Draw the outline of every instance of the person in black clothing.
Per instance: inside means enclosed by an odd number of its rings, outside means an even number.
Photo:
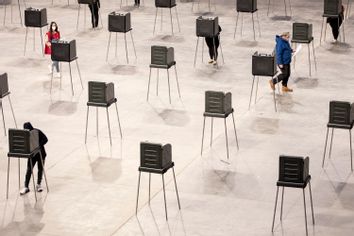
[[[339,30],[344,18],[344,7],[342,4],[342,9],[338,16],[339,17],[328,17],[327,19],[327,23],[331,26],[332,30],[333,38],[334,36],[334,42],[338,42],[337,41],[339,34]]]
[[[43,168],[44,162],[45,164],[46,153],[44,145],[48,142],[48,140],[46,136],[41,130],[34,128],[30,122],[26,122],[23,126],[24,129],[33,130],[38,130],[39,139],[40,153],[38,153],[32,158],[32,162],[33,168],[37,162],[38,163],[37,165],[38,169],[38,173],[36,191],[41,192],[43,191],[41,184],[42,179],[43,175]],[[23,195],[29,192],[29,184],[31,176],[31,165],[30,160],[28,160],[27,165],[27,169],[25,179],[24,188],[20,191],[20,195]],[[43,160],[43,166],[42,164],[41,159],[41,155]]]
[[[217,35],[213,37],[205,37],[205,40],[207,45],[209,49],[209,51],[210,59],[209,64],[214,64],[214,66],[217,62],[218,52],[218,48],[220,44],[220,33],[222,30],[220,26],[219,27],[219,31]],[[215,44],[215,49],[214,47]]]
[[[101,1],[97,0],[92,4],[87,5],[89,6],[91,12],[91,16],[92,26],[94,28],[98,27],[99,18],[99,14],[100,2]]]
[[[137,7],[141,6],[140,5],[140,0],[134,0],[135,2],[134,6]]]

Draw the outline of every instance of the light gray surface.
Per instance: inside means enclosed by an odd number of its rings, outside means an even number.
[[[325,172],[321,167],[328,111],[328,102],[332,99],[353,101],[353,17],[346,21],[346,44],[330,44],[330,29],[327,30],[327,42],[319,46],[323,1],[292,1],[293,21],[313,23],[315,43],[319,71],[308,79],[307,49],[305,44],[298,57],[289,85],[295,92],[291,94],[277,95],[279,113],[274,112],[272,94],[266,78],[260,78],[257,105],[247,109],[251,87],[251,55],[257,50],[269,54],[274,48],[274,34],[291,30],[292,21],[279,20],[284,13],[283,1],[273,0],[280,6],[272,7],[271,17],[266,17],[267,1],[260,1],[258,10],[263,36],[253,43],[251,16],[244,14],[243,38],[233,39],[235,20],[234,3],[226,1],[216,7],[222,29],[221,38],[226,65],[219,64],[219,69],[202,63],[200,53],[195,70],[193,64],[196,41],[195,18],[202,13],[191,12],[191,3],[177,3],[182,32],[173,36],[165,36],[171,32],[168,11],[164,12],[163,33],[158,18],[157,35],[152,35],[155,10],[152,1],[147,0],[141,8],[124,7],[125,11],[132,10],[132,26],[139,61],[126,66],[123,34],[118,35],[118,60],[114,59],[114,36],[109,63],[104,63],[108,39],[107,24],[108,13],[119,8],[120,1],[102,0],[103,29],[90,30],[89,9],[85,29],[82,16],[79,29],[76,33],[77,5],[72,1],[69,7],[66,0],[54,1],[54,8],[50,0],[27,1],[27,6],[48,7],[48,19],[57,21],[63,38],[77,40],[80,67],[85,87],[82,92],[75,64],[72,65],[75,96],[71,96],[68,64],[63,64],[63,88],[59,90],[59,79],[55,79],[52,96],[50,92],[50,76],[48,72],[48,60],[40,55],[38,29],[36,33],[36,52],[32,51],[32,31],[30,31],[26,58],[23,54],[25,29],[10,23],[10,12],[8,7],[5,27],[0,27],[0,71],[8,73],[12,100],[18,124],[29,121],[48,135],[46,169],[51,193],[42,192],[36,205],[33,190],[23,198],[18,195],[17,161],[12,160],[9,201],[5,199],[8,143],[0,126],[0,235],[243,235],[270,235],[275,196],[279,154],[309,155],[310,159],[316,224],[313,228],[309,217],[309,235],[352,235],[354,228],[354,179],[350,171],[349,140],[347,131],[335,130],[332,158],[326,161]],[[173,152],[182,209],[179,213],[172,178],[172,172],[166,173],[169,222],[165,222],[161,178],[153,174],[151,208],[147,206],[148,186],[148,175],[143,173],[138,218],[134,217],[139,163],[139,141],[172,143]],[[205,149],[201,158],[200,153],[204,103],[205,90],[232,91],[240,149],[237,151],[231,123],[228,119],[228,129],[231,159],[227,165],[223,121],[214,118],[214,146],[209,149],[210,121],[206,123]],[[93,108],[89,120],[88,145],[84,145],[87,93],[87,83],[90,79],[115,83],[124,138],[121,142],[114,107],[110,108],[114,147],[110,148],[104,108],[99,111],[99,141],[96,137],[95,113]],[[183,100],[179,100],[173,72],[171,71],[171,86],[172,106],[168,103],[167,74],[161,69],[159,98],[155,94],[156,72],[153,72],[149,104],[146,100],[151,45],[174,46]],[[283,225],[276,221],[275,235],[305,235],[303,207],[301,189],[286,189]],[[6,97],[3,102],[7,126],[14,127],[8,102]],[[208,10],[207,1],[201,1],[200,11]],[[130,59],[134,52],[127,34]],[[13,11],[14,22],[19,22],[15,5]],[[25,164],[22,160],[21,178],[23,182]],[[2,20],[3,11],[1,7],[0,16]],[[204,61],[208,61],[206,50]]]

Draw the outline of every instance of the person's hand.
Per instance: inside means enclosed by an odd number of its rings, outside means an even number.
[[[283,65],[281,64],[280,63],[279,68],[283,68]]]

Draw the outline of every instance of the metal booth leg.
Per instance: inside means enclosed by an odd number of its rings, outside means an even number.
[[[259,81],[259,76],[256,76],[257,80],[256,86],[255,97],[254,104],[256,104],[258,96]]]
[[[40,153],[40,160],[42,165],[44,178],[46,183],[47,193],[49,192],[49,187],[47,179],[46,172],[44,167],[44,163],[43,158],[41,152]]]
[[[281,202],[281,206],[280,217],[280,221],[282,221],[283,211],[284,193],[285,189],[286,188],[282,187],[282,191]]]
[[[202,136],[201,149],[201,154],[202,156],[203,148],[204,137],[205,127],[205,122],[206,118],[204,115],[203,126]]]
[[[117,116],[118,122],[120,133],[121,139],[122,137],[122,130],[120,121],[118,111],[117,103],[115,103],[115,105]]]
[[[178,26],[179,32],[181,32],[179,18],[178,14],[177,7],[175,7],[176,17]]]
[[[72,96],[74,96],[74,90],[73,86],[72,73],[71,68],[71,64],[69,61],[69,68],[70,74],[71,86],[72,92]]]
[[[224,64],[225,64],[223,52],[222,48],[222,44],[219,36],[219,41],[220,51],[223,63]]]
[[[170,105],[171,103],[171,99],[170,86],[170,82],[169,69],[167,69],[168,84],[169,99]]]
[[[311,183],[309,180],[309,186],[310,200],[311,204],[312,218],[313,226],[315,223],[314,214],[313,201],[312,194]]]
[[[149,93],[150,87],[151,73],[151,66],[150,68],[149,77],[148,84],[147,97],[147,102],[149,99]]]
[[[165,212],[166,217],[166,221],[168,221],[167,207],[166,198],[165,183],[164,178],[164,174],[162,174],[163,191],[164,200]]]
[[[140,181],[141,177],[141,171],[139,171],[138,183],[137,192],[136,206],[136,210],[135,214],[137,215],[138,211],[138,207],[139,197]]]
[[[126,56],[127,64],[129,64],[128,52],[127,41],[126,37],[126,33],[124,33],[124,37],[125,45]]]
[[[153,36],[155,33],[156,24],[157,18],[158,8],[156,8],[155,16],[154,25],[153,32]]]
[[[28,27],[26,27],[25,39],[24,50],[24,55],[25,57],[27,43],[28,35]]]
[[[320,41],[320,46],[322,42],[323,29],[325,21],[325,19],[323,16],[323,22],[322,20],[321,28]]]
[[[234,128],[235,136],[237,148],[239,151],[239,145],[237,135],[235,122],[234,115],[232,112],[232,116]]]
[[[311,78],[311,59],[310,48],[310,44],[308,44],[308,55],[309,69],[309,75]]]
[[[8,199],[9,185],[9,176],[10,162],[10,157],[8,157],[8,161],[7,172],[7,184],[6,195],[6,199]]]
[[[249,105],[248,109],[250,109],[251,102],[253,93],[254,82],[255,80],[255,76],[253,76],[252,84],[250,97],[249,101]]]
[[[236,35],[237,29],[239,15],[239,12],[237,12],[236,19],[235,29],[234,34],[234,40]]]
[[[350,149],[351,164],[351,171],[353,171],[353,161],[352,146],[352,139],[351,130],[349,130],[349,135]]]
[[[109,51],[110,44],[111,40],[111,32],[109,32],[109,38],[107,47],[106,56],[106,63],[108,61]]]
[[[115,34],[115,60],[117,57],[118,52],[117,43],[118,39],[117,38],[118,33],[116,31]]]
[[[255,32],[254,19],[254,15],[253,17],[254,13],[250,14],[252,15],[252,22],[253,30],[254,42],[256,40],[255,36]]]
[[[149,189],[148,196],[149,196],[148,200],[148,204],[150,205],[151,193],[151,173],[149,173],[149,187],[148,191]]]
[[[176,194],[177,198],[178,204],[179,209],[181,209],[180,201],[179,196],[177,185],[176,178],[175,174],[174,167],[172,167],[173,174],[175,187]]]
[[[82,89],[85,89],[83,87],[82,76],[81,78],[81,73],[78,62],[78,59],[74,60],[76,61],[76,64],[79,77]]]
[[[158,96],[159,90],[159,68],[157,68],[157,72],[156,83],[156,96]]]
[[[108,107],[106,107],[106,111],[107,119],[108,127],[110,142],[111,147],[112,145],[112,141],[111,132],[110,123],[109,116]]]
[[[132,31],[131,29],[130,34],[131,38],[134,51],[135,57],[136,61],[137,60],[137,56],[134,42],[133,37]]]
[[[257,20],[259,32],[259,37],[261,37],[261,31],[259,19],[258,12],[258,11],[257,9],[256,14]]]
[[[325,140],[324,153],[323,154],[322,167],[323,169],[325,160],[327,146],[328,140],[329,128],[327,127],[326,137]]]
[[[54,69],[52,65],[51,67],[51,81],[50,94],[52,93],[53,82],[54,74]]]
[[[11,110],[15,125],[16,129],[17,128],[17,124],[16,119],[15,117],[13,108],[10,96],[10,94],[8,94],[8,97]]]
[[[307,236],[308,234],[307,219],[306,204],[305,193],[305,189],[303,189],[303,194],[304,208],[305,220],[306,234]]]
[[[85,136],[85,145],[87,141],[87,131],[88,127],[89,113],[89,106],[87,106],[87,110],[86,121]]]
[[[274,230],[274,226],[276,213],[277,205],[279,190],[279,186],[277,186],[277,188],[275,202],[273,217],[271,232],[275,231]]]
[[[227,159],[229,159],[229,149],[228,140],[227,131],[227,127],[226,118],[224,118],[225,133],[226,143],[227,155]]]
[[[1,110],[3,122],[4,135],[6,136],[6,129],[5,120],[3,108],[2,100],[0,100]]]
[[[211,130],[210,143],[210,147],[212,147],[213,137],[213,122],[214,118],[212,116],[211,119]]]
[[[99,110],[97,106],[96,109],[96,136],[98,140],[99,134]]]
[[[40,36],[42,51],[41,49],[42,53],[42,54],[44,58],[44,50],[43,39],[42,28],[40,28]]]
[[[330,145],[329,154],[329,158],[331,158],[332,148],[333,144],[334,128],[332,128],[331,137]]]
[[[179,97],[180,99],[181,97],[180,88],[179,84],[177,70],[176,65],[175,63],[174,67],[176,79],[177,86]]]
[[[172,16],[172,12],[171,8],[169,9],[170,13],[170,19],[171,23],[172,35],[174,35],[173,22]]]
[[[197,54],[199,42],[199,37],[197,37],[196,49],[195,50],[194,65],[194,69],[196,65]]]
[[[37,194],[35,188],[35,179],[34,181],[35,176],[34,178],[33,167],[32,159],[30,156],[29,161],[30,159],[31,171],[31,175],[33,183],[33,188],[35,195],[35,199],[37,203]]]
[[[79,4],[78,7],[78,12],[77,21],[76,30],[78,31],[79,24],[80,12],[80,7],[81,9],[80,5],[82,4]]]

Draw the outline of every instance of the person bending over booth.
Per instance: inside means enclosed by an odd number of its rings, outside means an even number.
[[[33,169],[35,165],[37,163],[38,171],[36,190],[34,191],[41,192],[43,191],[41,184],[43,176],[43,170],[44,166],[42,166],[45,164],[46,153],[44,145],[48,142],[48,140],[45,134],[40,130],[36,128],[34,128],[30,122],[26,122],[23,126],[24,129],[33,130],[38,130],[39,140],[40,153],[37,153],[32,159]],[[27,165],[27,171],[26,171],[24,187],[20,192],[20,195],[24,195],[27,194],[30,190],[29,188],[29,184],[31,176],[32,171],[31,170],[31,164],[29,159],[28,158]],[[42,164],[41,159],[41,155],[43,160],[43,165]]]

